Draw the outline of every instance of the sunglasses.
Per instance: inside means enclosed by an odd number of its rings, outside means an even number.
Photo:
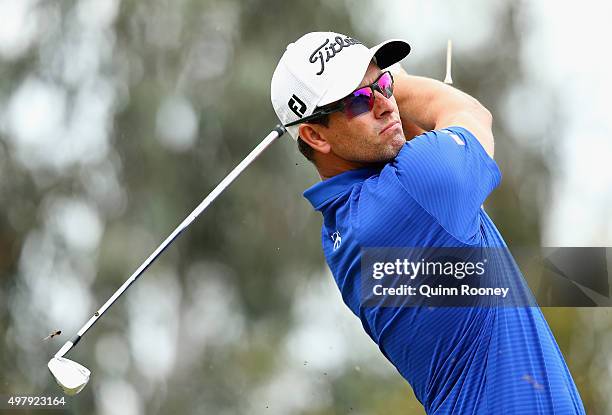
[[[287,127],[316,120],[321,117],[336,112],[344,112],[349,119],[371,111],[374,105],[375,97],[375,91],[379,92],[387,99],[392,98],[394,81],[390,72],[386,71],[379,76],[374,83],[358,88],[346,97],[335,103],[319,108],[311,115],[292,122],[285,125]]]

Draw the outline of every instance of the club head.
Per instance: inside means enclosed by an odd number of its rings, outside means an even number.
[[[83,366],[71,360],[60,357],[54,357],[48,362],[48,367],[51,373],[57,382],[67,395],[75,395],[81,391],[85,387],[89,380],[91,372]]]

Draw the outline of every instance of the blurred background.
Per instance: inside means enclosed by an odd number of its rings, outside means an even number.
[[[505,178],[485,206],[510,246],[612,246],[612,120],[609,102],[612,91],[609,48],[611,4],[594,0],[577,3],[530,1],[396,1],[129,0],[0,0],[0,394],[60,395],[45,365],[49,359],[205,196],[277,123],[269,98],[269,81],[286,44],[313,29],[348,33],[370,46],[391,37],[408,39],[414,50],[402,63],[408,73],[444,79],[446,40],[452,38],[454,85],[476,97],[493,112],[497,159]],[[424,413],[409,387],[386,361],[342,302],[320,251],[320,217],[300,194],[319,178],[288,137],[283,137],[238,179],[106,314],[69,356],[92,370],[92,379],[84,391],[70,401],[69,413],[90,414],[387,414]],[[606,308],[546,308],[544,312],[567,361],[589,414],[612,414],[612,311]],[[45,342],[40,340],[56,329],[63,335]]]

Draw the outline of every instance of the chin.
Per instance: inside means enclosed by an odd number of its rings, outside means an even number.
[[[398,146],[397,145],[393,145],[391,146],[386,146],[383,150],[382,148],[379,154],[379,156],[375,161],[381,163],[387,163],[392,161],[396,158],[402,147],[402,145]]]
[[[397,134],[399,135],[393,137],[392,142],[390,143],[393,148],[396,149],[396,155],[401,149],[407,141],[405,136],[402,134]]]

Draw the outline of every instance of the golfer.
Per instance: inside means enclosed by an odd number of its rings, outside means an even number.
[[[539,307],[365,307],[359,287],[363,247],[506,247],[504,240],[481,205],[502,180],[494,155],[491,113],[474,98],[436,80],[408,75],[397,64],[410,53],[410,46],[402,40],[390,40],[370,49],[349,36],[330,32],[312,32],[287,46],[272,77],[271,98],[275,111],[305,157],[313,163],[322,180],[303,194],[323,216],[322,243],[325,256],[345,303],[361,321],[366,332],[409,383],[428,414],[585,414],[582,402],[563,357]]]

